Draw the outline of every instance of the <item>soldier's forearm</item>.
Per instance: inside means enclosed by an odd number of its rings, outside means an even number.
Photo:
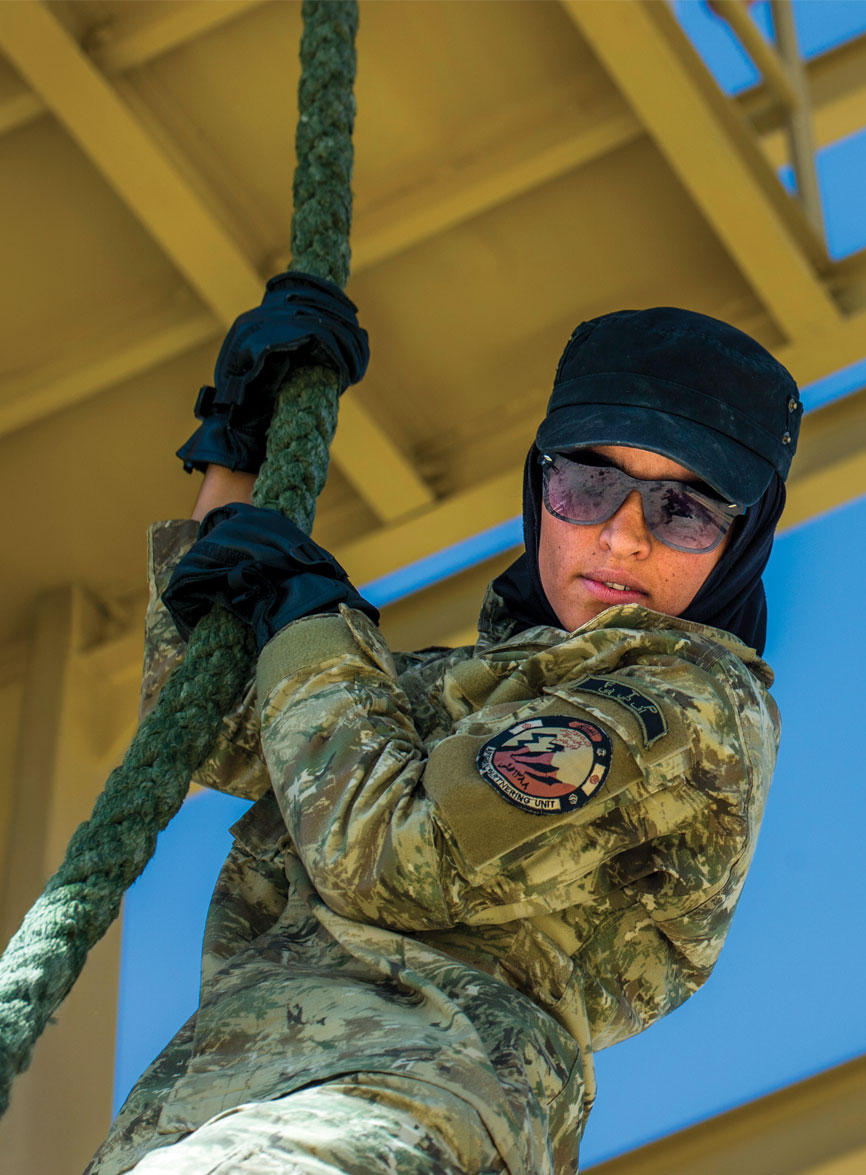
[[[205,472],[196,502],[191,515],[192,519],[200,522],[209,511],[232,502],[251,503],[251,496],[256,474],[244,472],[235,472],[222,465],[210,464]]]

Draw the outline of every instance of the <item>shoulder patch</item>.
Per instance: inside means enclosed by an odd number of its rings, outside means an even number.
[[[581,719],[561,717],[541,717],[516,723],[483,744],[476,757],[476,766],[482,777],[496,788],[509,802],[526,811],[538,814],[555,814],[576,810],[588,802],[602,786],[609,770],[612,752],[611,740],[599,726]]]
[[[597,694],[617,701],[631,712],[639,724],[643,737],[644,745],[648,747],[668,733],[668,727],[663,713],[651,699],[638,690],[616,679],[604,677],[587,677],[573,683],[573,689]]]

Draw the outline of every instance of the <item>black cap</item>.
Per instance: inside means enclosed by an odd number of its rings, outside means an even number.
[[[795,451],[802,412],[797,386],[789,372],[763,347],[742,331],[708,316],[679,308],[662,307],[613,313],[582,323],[573,333],[559,363],[546,416],[537,433],[536,446],[543,452],[563,452],[590,445],[619,444],[655,451],[691,469],[727,499],[743,507],[754,504],[766,490],[775,471],[785,480]]]

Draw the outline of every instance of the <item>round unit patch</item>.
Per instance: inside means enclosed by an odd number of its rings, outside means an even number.
[[[604,731],[592,723],[573,718],[533,718],[516,724],[485,742],[478,753],[476,765],[483,778],[490,783],[511,803],[527,811],[541,814],[573,811],[583,806],[601,788],[609,769],[612,751],[611,741]]]

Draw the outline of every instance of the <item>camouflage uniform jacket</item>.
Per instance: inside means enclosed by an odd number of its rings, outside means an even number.
[[[259,657],[256,681],[233,715],[196,781],[258,801],[233,829],[237,841],[217,884],[205,931],[200,1008],[134,1089],[93,1169],[111,1175],[222,1111],[348,1072],[389,1070],[448,1087],[476,1107],[513,1175],[561,1175],[576,1169],[577,1142],[594,1093],[592,1052],[632,1035],[678,1006],[707,979],[722,946],[752,855],[778,744],[778,713],[767,691],[773,675],[756,655],[728,633],[627,605],[608,609],[571,635],[545,626],[514,634],[498,596],[488,591],[475,647],[393,654],[366,616],[350,611],[295,621],[274,638]],[[159,600],[173,563],[195,538],[195,523],[158,523],[151,531],[151,583],[143,705],[151,706],[181,644]]]

